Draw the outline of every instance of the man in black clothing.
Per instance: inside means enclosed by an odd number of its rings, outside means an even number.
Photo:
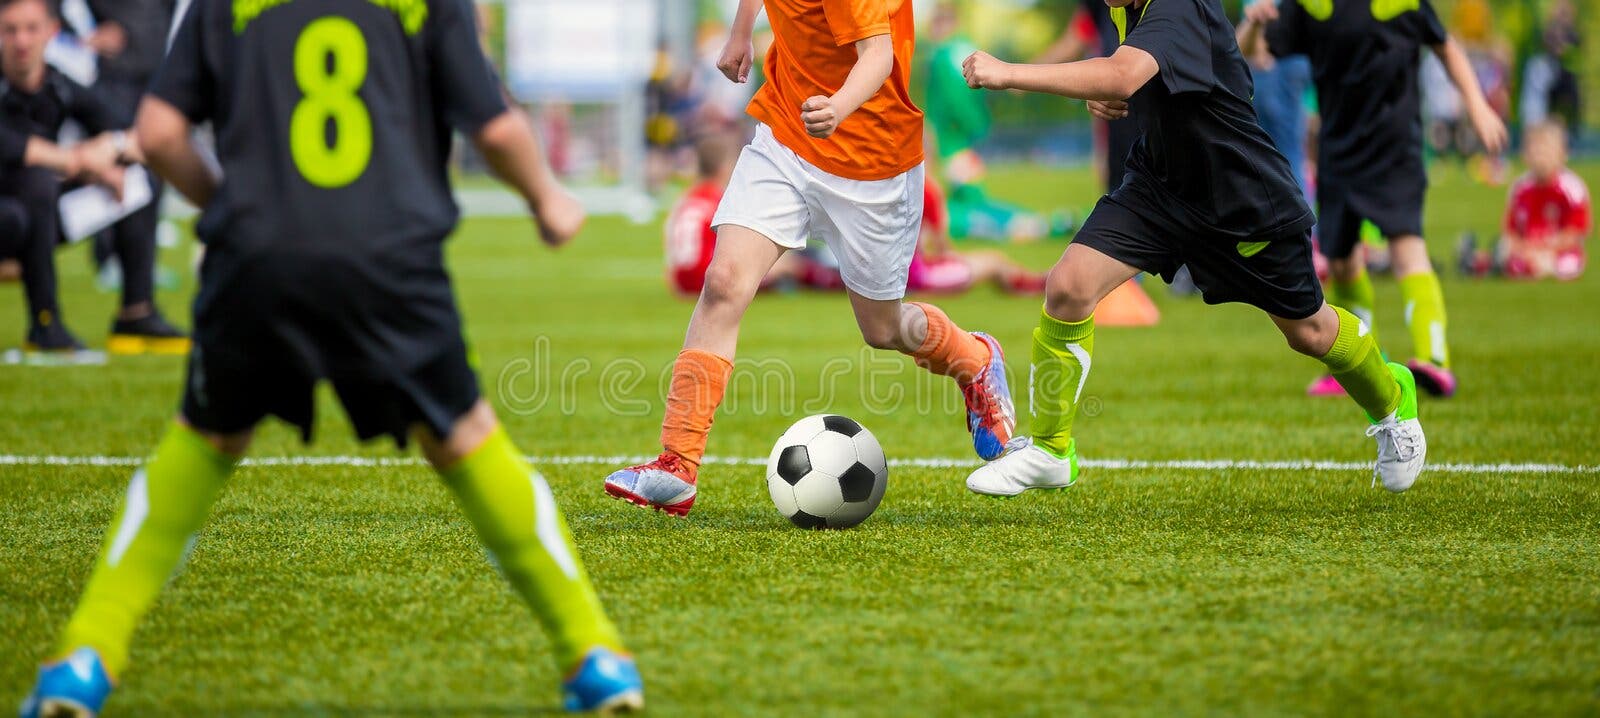
[[[87,133],[102,135],[119,160],[130,162],[140,159],[136,140],[92,93],[44,63],[44,48],[60,27],[48,0],[0,0],[0,124],[17,133],[54,141],[67,120],[76,121]],[[58,204],[62,178],[42,168],[22,168],[0,177],[0,196],[14,206],[21,205],[27,220],[17,251],[21,263],[29,313],[29,327],[25,342],[29,350],[74,351],[84,347],[65,326],[57,295],[54,252],[60,238]],[[186,350],[187,341],[151,311],[143,323],[129,326],[119,321],[115,327],[148,340],[175,343],[174,351]],[[149,297],[133,298],[150,306]]]
[[[44,63],[44,48],[60,28],[52,6],[43,0],[0,0],[0,123],[16,134],[54,140],[67,119],[76,120],[87,132],[98,133],[111,129],[110,117],[88,91]],[[59,240],[57,201],[62,179],[48,169],[25,167],[6,172],[0,179],[0,200],[10,206],[11,222],[22,226],[14,251],[20,261],[29,314],[26,347],[38,350],[76,350],[84,348],[64,325],[57,297],[54,252]]]
[[[1093,355],[1095,307],[1109,291],[1144,270],[1170,279],[1179,266],[1187,263],[1206,302],[1246,302],[1266,312],[1295,350],[1323,361],[1366,413],[1379,446],[1375,472],[1390,491],[1404,491],[1414,483],[1424,464],[1425,440],[1417,417],[1415,381],[1402,365],[1386,364],[1367,327],[1351,314],[1326,304],[1312,266],[1309,231],[1315,221],[1287,162],[1258,124],[1251,100],[1254,84],[1219,0],[1106,0],[1122,45],[1109,57],[1055,65],[1012,65],[978,51],[964,65],[969,87],[1045,92],[1089,101],[1090,112],[1109,121],[1132,117],[1143,132],[1130,151],[1124,182],[1100,201],[1048,277],[1044,313],[1034,334],[1030,388],[1033,417],[1032,436],[968,477],[968,489],[984,495],[1014,495],[1033,488],[1061,488],[1075,483],[1079,467],[1070,428]]]

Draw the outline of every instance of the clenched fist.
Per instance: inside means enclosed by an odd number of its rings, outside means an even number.
[[[1000,90],[1009,89],[1010,63],[1003,62],[983,51],[977,51],[966,58],[962,65],[963,75],[969,87],[975,89],[987,89]]]
[[[831,98],[819,95],[806,99],[801,106],[801,118],[809,135],[820,138],[829,137],[837,128],[842,118],[838,114],[835,109]]]

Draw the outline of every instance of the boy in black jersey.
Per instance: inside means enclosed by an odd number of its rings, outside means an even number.
[[[23,716],[94,715],[128,660],[129,636],[185,553],[260,421],[271,414],[298,426],[309,440],[315,383],[330,380],[360,437],[416,438],[508,580],[533,609],[552,638],[568,709],[609,711],[643,707],[640,677],[592,588],[547,483],[524,459],[479,394],[443,261],[443,242],[458,221],[446,167],[452,128],[475,140],[496,174],[524,196],[547,244],[561,245],[579,230],[584,212],[553,178],[523,113],[508,107],[478,44],[469,0],[194,0],[139,112],[138,129],[150,166],[204,211],[196,231],[208,247],[195,300],[194,339],[180,415],[132,483],[81,599],[24,709]],[[216,175],[190,140],[194,124],[212,122],[222,174]]]
[[[1445,31],[1429,0],[1298,0],[1265,0],[1250,6],[1236,34],[1245,52],[1254,52],[1264,34],[1268,49],[1276,56],[1309,55],[1322,118],[1318,147],[1319,247],[1329,259],[1331,301],[1354,312],[1370,325],[1375,295],[1359,248],[1362,220],[1371,220],[1389,242],[1396,276],[1404,298],[1415,358],[1409,364],[1423,389],[1436,396],[1452,396],[1457,389],[1445,336],[1446,317],[1442,291],[1421,236],[1423,205],[1428,179],[1424,165],[1419,70],[1422,47],[1436,52],[1463,99],[1467,116],[1489,153],[1502,152],[1508,131],[1484,96],[1466,54]]]
[[[965,61],[970,87],[1044,92],[1088,100],[1092,114],[1111,121],[1136,121],[1143,132],[1129,154],[1124,183],[1102,198],[1047,279],[1045,309],[1034,335],[1030,381],[1032,436],[1017,441],[1006,456],[975,471],[966,481],[970,490],[984,495],[1015,495],[1029,489],[1070,487],[1079,472],[1070,425],[1092,361],[1095,306],[1112,289],[1144,270],[1170,279],[1179,266],[1187,264],[1207,303],[1246,302],[1267,312],[1295,350],[1322,360],[1366,413],[1378,442],[1376,473],[1391,492],[1409,489],[1423,467],[1426,443],[1417,416],[1414,379],[1402,365],[1386,364],[1366,325],[1352,315],[1325,303],[1312,265],[1309,231],[1314,221],[1287,162],[1258,124],[1251,102],[1252,80],[1218,0],[1106,0],[1123,41],[1113,56],[1057,65],[1012,65],[979,51]]]

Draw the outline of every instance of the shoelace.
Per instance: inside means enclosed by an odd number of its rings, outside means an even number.
[[[1408,462],[1414,459],[1420,447],[1418,439],[1413,433],[1401,431],[1398,423],[1389,423],[1371,425],[1365,432],[1368,437],[1383,435],[1384,439],[1395,447],[1396,457],[1403,462]],[[1379,477],[1379,471],[1375,464],[1371,487],[1375,487]]]
[[[992,424],[999,423],[1002,417],[999,402],[989,400],[989,396],[985,388],[987,384],[987,367],[971,383],[961,388],[967,409],[980,414],[988,422]]]
[[[679,457],[675,454],[670,452],[662,452],[653,463],[657,467],[669,473],[676,475],[681,475],[682,469]]]

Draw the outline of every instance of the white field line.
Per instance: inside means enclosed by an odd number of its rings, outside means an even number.
[[[1370,471],[1371,463],[1309,460],[1271,461],[1211,459],[1167,460],[1087,459],[1079,463],[1086,468],[1116,471],[1224,471],[1247,470],[1303,471]],[[1492,475],[1517,474],[1600,474],[1600,465],[1574,465],[1547,463],[1444,463],[1428,463],[1427,472],[1434,473]],[[421,465],[420,459],[405,457],[316,456],[248,457],[242,465],[272,467],[388,467]],[[0,455],[0,466],[79,466],[130,467],[144,463],[142,457],[116,456]],[[623,466],[649,461],[650,456],[565,455],[527,457],[534,465],[604,465]],[[963,458],[907,458],[888,460],[891,467],[924,468],[970,468],[978,465],[978,460]],[[722,457],[710,456],[703,463],[720,465],[763,466],[767,459],[759,457]]]

